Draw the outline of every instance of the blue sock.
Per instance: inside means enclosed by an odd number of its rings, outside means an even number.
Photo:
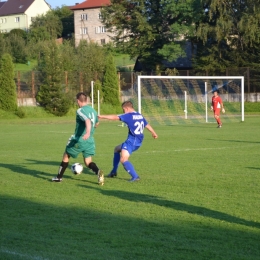
[[[127,161],[123,163],[124,168],[132,177],[133,178],[137,178],[139,177],[134,168],[132,164],[128,161]]]
[[[119,167],[120,157],[120,153],[114,153],[113,164],[113,168],[111,172],[113,173],[117,173],[118,165]]]

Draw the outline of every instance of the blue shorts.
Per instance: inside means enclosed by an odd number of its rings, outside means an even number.
[[[121,149],[127,150],[129,154],[133,154],[132,153],[140,148],[140,146],[133,145],[129,140],[126,140],[123,144],[122,142]]]

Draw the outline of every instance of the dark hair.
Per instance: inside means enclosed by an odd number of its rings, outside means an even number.
[[[122,103],[122,107],[129,107],[133,108],[133,103],[130,101],[125,101]]]
[[[87,94],[83,92],[79,92],[76,96],[76,99],[82,102],[86,102],[87,101],[87,97],[88,95]]]

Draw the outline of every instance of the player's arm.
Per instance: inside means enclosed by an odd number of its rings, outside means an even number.
[[[148,124],[145,126],[147,130],[148,129],[152,134],[153,138],[156,138],[154,139],[158,138],[158,136],[154,130],[151,125]]]
[[[119,116],[117,115],[99,115],[99,117],[98,115],[99,119],[103,119],[114,120],[120,120]]]
[[[222,99],[220,99],[220,106],[221,104],[222,113],[225,113],[224,105],[222,101]]]
[[[91,120],[87,118],[85,121],[86,128],[86,132],[83,136],[84,141],[85,140],[89,138],[90,137],[91,127],[92,127]]]

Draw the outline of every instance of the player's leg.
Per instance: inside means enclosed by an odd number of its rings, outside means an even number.
[[[140,179],[134,168],[134,167],[130,161],[129,160],[130,154],[133,153],[131,152],[136,150],[140,147],[136,148],[130,148],[130,146],[129,146],[125,148],[128,148],[126,149],[122,148],[120,161],[124,167],[125,170],[130,174],[132,178],[131,177],[130,181],[136,181],[140,180]]]
[[[120,161],[120,156],[121,148],[122,144],[119,145],[114,148],[113,164],[113,168],[110,173],[109,173],[107,177],[113,177],[117,176],[117,172]]]
[[[220,119],[220,109],[216,109],[214,112],[214,116],[218,124],[218,127],[221,127],[222,125],[222,123]]]
[[[77,143],[76,140],[71,137],[68,142],[64,153],[63,156],[62,161],[59,168],[57,176],[52,179],[52,181],[57,182],[61,182],[62,180],[63,175],[68,166],[69,162],[69,158],[71,157],[76,158],[81,151],[77,148],[74,148],[78,146],[74,145]]]
[[[90,169],[97,175],[98,175],[98,183],[101,185],[105,184],[104,183],[104,175],[102,170],[97,166],[95,162],[92,161],[92,156],[96,155],[95,154],[95,146],[94,142],[92,142],[88,144],[82,153],[83,155],[85,165]]]
[[[55,176],[52,180],[52,181],[57,182],[61,182],[62,180],[63,175],[67,167],[68,167],[69,161],[70,156],[65,152],[64,152],[63,156],[62,161],[58,170],[58,173],[56,178]]]

